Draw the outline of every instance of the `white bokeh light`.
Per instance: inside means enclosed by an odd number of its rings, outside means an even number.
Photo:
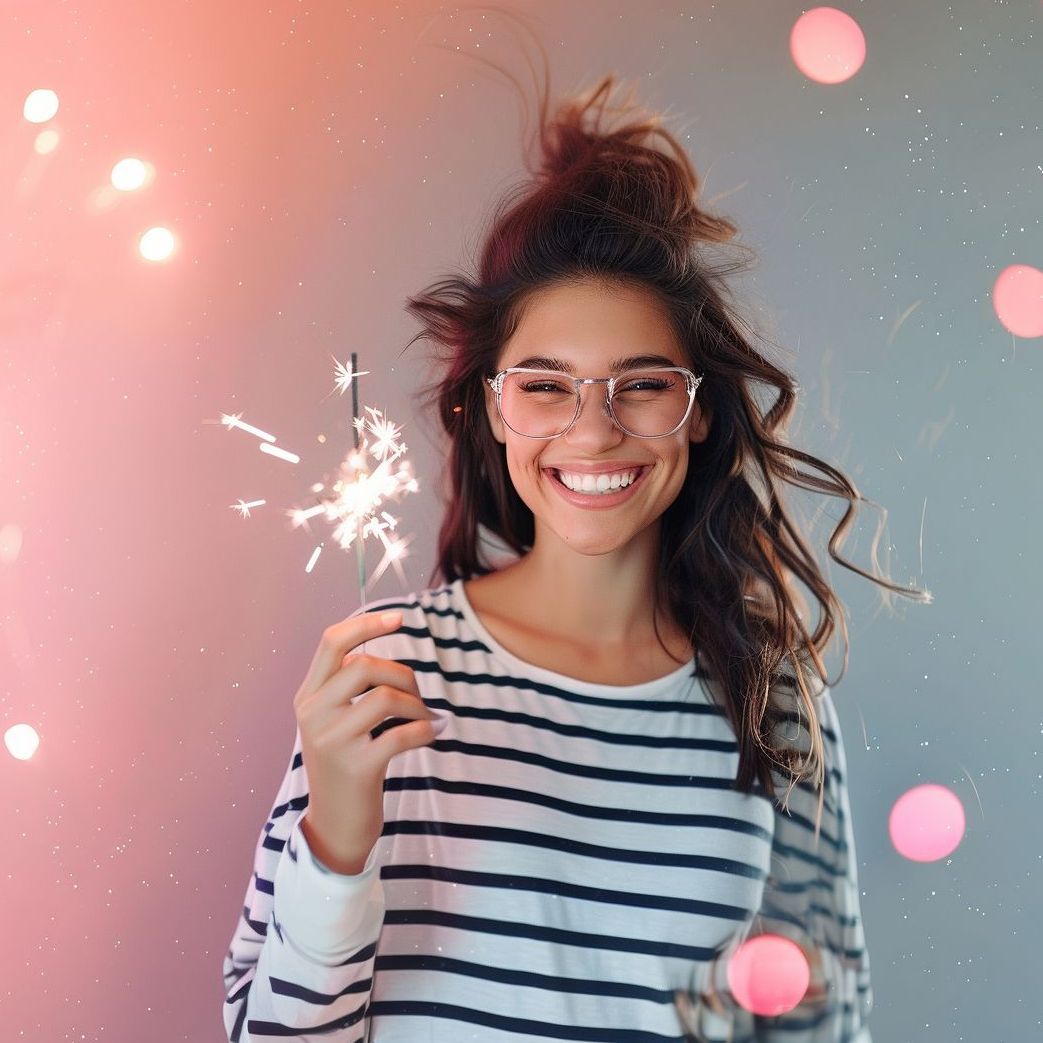
[[[34,141],[34,150],[39,155],[46,155],[52,152],[57,148],[59,141],[59,134],[52,127],[39,132]]]
[[[121,191],[132,191],[139,188],[144,184],[147,174],[147,169],[144,163],[139,159],[128,157],[117,162],[112,169],[110,177],[112,186]]]
[[[23,111],[24,118],[30,123],[43,123],[53,118],[57,113],[59,106],[58,95],[51,89],[37,89],[30,92],[25,101]]]
[[[175,243],[174,237],[168,229],[161,227],[154,227],[144,233],[139,242],[139,251],[142,257],[148,260],[158,261],[167,259],[172,254]]]
[[[13,757],[20,760],[28,760],[32,758],[40,744],[39,735],[33,727],[27,724],[16,724],[7,729],[4,735],[5,746]]]
[[[15,523],[9,522],[0,526],[0,564],[5,565],[13,564],[18,560],[22,545],[22,527]]]

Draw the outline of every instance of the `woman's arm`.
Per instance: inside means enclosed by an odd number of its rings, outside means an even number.
[[[869,957],[861,915],[855,846],[847,783],[847,766],[844,742],[829,688],[814,698],[822,724],[826,777],[821,832],[816,845],[814,831],[819,798],[811,783],[792,788],[785,811],[780,805],[786,790],[777,793],[771,865],[755,927],[757,933],[776,933],[792,939],[803,948],[811,970],[810,986],[799,1006],[777,1017],[756,1016],[740,1010],[735,1039],[751,1038],[758,1043],[872,1043],[867,1022],[873,1005]],[[806,728],[802,726],[803,749],[808,747]]]
[[[371,991],[376,945],[384,920],[384,899],[375,847],[362,872],[355,876],[333,873],[312,855],[300,825],[307,806],[308,789],[298,730],[289,765],[257,844],[245,898],[223,967],[225,995],[223,1018],[229,1043],[243,1043],[270,1038],[292,1039],[305,1033],[321,1033],[333,1043],[355,1043],[363,1038],[365,1014]]]

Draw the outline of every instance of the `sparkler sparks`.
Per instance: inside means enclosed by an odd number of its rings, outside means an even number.
[[[364,609],[366,598],[364,540],[368,537],[379,539],[385,552],[372,579],[377,581],[389,565],[394,565],[403,583],[405,579],[400,562],[412,537],[404,540],[393,536],[398,524],[397,518],[385,509],[389,500],[398,501],[405,493],[419,491],[411,462],[402,458],[409,448],[398,440],[401,429],[378,410],[365,406],[369,418],[359,416],[356,378],[369,372],[357,370],[357,354],[352,352],[350,363],[343,364],[335,359],[335,384],[342,394],[350,384],[352,391],[352,418],[354,447],[339,464],[336,479],[313,484],[310,490],[316,502],[308,508],[296,508],[286,511],[295,528],[303,526],[310,532],[309,520],[321,515],[334,526],[332,536],[344,551],[355,545],[359,585]],[[300,463],[300,456],[276,445],[276,436],[242,421],[240,414],[223,414],[220,422],[230,430],[239,429],[258,438],[260,451],[295,464]],[[267,500],[260,499],[229,505],[246,517],[250,517],[250,508],[266,504]],[[311,573],[325,544],[320,540],[310,555],[304,571]],[[368,459],[370,455],[377,464],[373,467]]]
[[[340,473],[327,495],[320,495],[318,505],[307,510],[291,512],[295,525],[303,524],[312,516],[321,512],[335,527],[332,536],[344,550],[355,543],[359,551],[366,536],[379,539],[385,547],[385,554],[373,578],[377,581],[389,564],[396,564],[406,546],[404,542],[389,540],[387,533],[396,529],[398,520],[381,507],[390,499],[399,500],[404,493],[419,491],[411,463],[400,459],[408,448],[396,439],[399,429],[377,410],[367,406],[366,410],[373,419],[357,418],[353,420],[357,441],[359,432],[366,430],[376,439],[371,449],[369,438],[363,437],[361,447],[348,454],[340,467]],[[366,455],[371,452],[379,462],[373,471],[367,466]],[[405,579],[399,567],[400,578]]]
[[[236,505],[232,505],[233,509],[239,509],[244,517],[250,517],[250,508],[258,506],[265,505],[267,501],[262,499],[248,502],[248,503],[241,500]]]
[[[248,424],[242,422],[239,418],[243,415],[241,413],[233,415],[222,414],[221,423],[230,429],[236,427],[253,434],[270,443],[275,443],[275,436],[261,430]]]
[[[363,371],[359,372],[355,371],[356,356],[353,352],[351,361],[346,366],[334,358],[335,368],[335,384],[342,394],[352,382],[353,378],[362,375],[369,375],[369,371]]]

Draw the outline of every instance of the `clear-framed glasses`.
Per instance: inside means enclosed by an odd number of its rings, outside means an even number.
[[[581,407],[580,387],[584,384],[607,384],[606,403],[610,417],[626,434],[642,438],[660,438],[675,433],[689,417],[696,392],[704,377],[682,367],[653,367],[629,371],[610,378],[575,378],[557,371],[514,367],[486,379],[496,396],[499,413],[505,424],[514,432],[525,437],[545,439],[558,437],[570,430],[579,415]]]

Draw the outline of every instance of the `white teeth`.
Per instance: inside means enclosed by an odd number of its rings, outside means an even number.
[[[636,480],[639,470],[625,472],[618,472],[611,475],[604,474],[596,476],[592,475],[576,475],[562,471],[558,472],[563,484],[575,491],[590,493],[603,493],[616,490],[632,483]]]

